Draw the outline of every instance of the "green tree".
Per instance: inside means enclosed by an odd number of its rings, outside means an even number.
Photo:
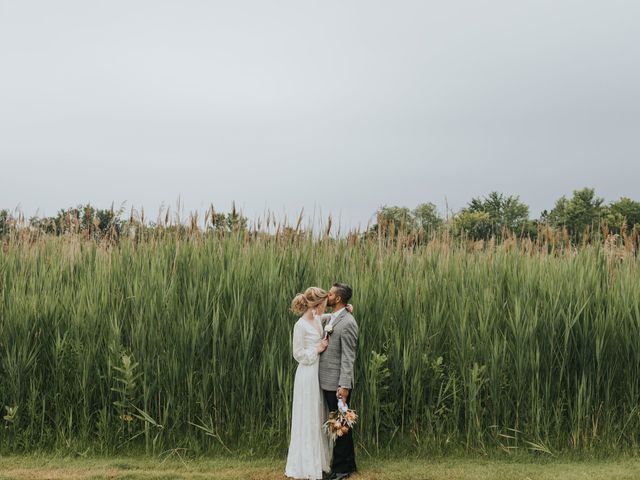
[[[30,217],[29,223],[30,227],[35,229],[43,233],[48,234],[57,234],[57,229],[56,222],[54,217],[47,217],[41,218],[37,216]]]
[[[454,217],[454,227],[458,235],[463,235],[476,240],[483,239],[487,239],[491,237],[493,230],[493,226],[490,215],[486,212],[480,211],[472,211],[467,209],[463,209]]]
[[[457,230],[475,239],[489,239],[492,235],[500,239],[505,231],[513,232],[519,236],[531,236],[535,231],[535,224],[529,220],[529,207],[519,200],[519,196],[507,196],[494,191],[484,198],[473,198],[466,208],[462,209],[456,217],[454,221]]]
[[[95,223],[97,228],[100,232],[103,235],[109,232],[112,227],[118,235],[121,233],[123,224],[118,212],[116,212],[112,209],[97,209],[95,212]]]
[[[0,211],[0,235],[4,235],[4,234],[8,233],[9,227],[9,223],[11,219],[11,217],[9,211],[5,209],[1,210]]]
[[[62,209],[53,217],[44,217],[42,218],[35,216],[30,219],[30,226],[48,234],[62,234],[68,232],[75,232],[84,233],[96,237],[100,237],[106,234],[113,228],[119,234],[123,228],[123,223],[120,217],[121,211],[116,212],[112,209],[97,209],[88,204],[66,209]]]
[[[554,208],[543,219],[556,228],[566,228],[574,242],[578,242],[582,240],[585,234],[591,231],[597,230],[606,213],[606,209],[603,205],[604,199],[595,195],[595,190],[591,188],[582,188],[584,189],[574,191],[572,199],[567,199],[563,196],[556,203]]]
[[[248,219],[237,210],[234,203],[232,206],[232,210],[227,214],[216,212],[212,205],[207,213],[205,220],[206,230],[213,231],[225,233],[241,230],[246,230],[248,223]]]
[[[422,203],[415,208],[412,213],[415,227],[418,231],[427,235],[430,235],[437,231],[443,224],[443,219],[439,214],[436,206],[432,203]]]
[[[616,233],[620,233],[625,224],[628,232],[635,226],[640,229],[640,202],[632,200],[623,196],[617,201],[610,204],[608,208],[606,219],[608,224]]]
[[[391,231],[396,232],[402,231],[405,232],[414,232],[416,228],[416,222],[413,214],[410,209],[406,207],[390,206],[382,206],[376,213],[376,223],[369,229],[369,233],[380,233],[387,235],[391,233]]]

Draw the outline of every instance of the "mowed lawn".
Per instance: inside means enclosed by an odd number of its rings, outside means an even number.
[[[16,456],[0,457],[0,479],[176,479],[247,479],[284,480],[284,460],[182,459],[173,454],[162,458],[135,457],[129,458],[67,458],[56,456]],[[360,459],[360,473],[353,476],[354,480],[377,480],[406,479],[437,480],[501,480],[516,479],[527,480],[564,479],[640,479],[640,459],[628,458],[616,460],[569,461],[553,460],[543,462],[452,458],[433,460],[382,460]]]

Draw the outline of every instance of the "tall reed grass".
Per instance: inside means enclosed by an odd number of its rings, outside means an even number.
[[[291,353],[291,333],[295,319],[287,310],[293,296],[311,284],[328,288],[336,280],[353,285],[355,314],[360,326],[355,388],[351,404],[361,414],[355,437],[362,452],[411,450],[430,453],[459,448],[477,451],[527,449],[548,453],[570,450],[637,448],[640,428],[640,265],[634,254],[615,244],[551,251],[543,245],[510,242],[482,245],[439,239],[418,247],[380,238],[320,238],[304,234],[262,235],[242,231],[220,235],[196,233],[122,237],[118,243],[101,243],[76,235],[31,237],[17,234],[6,239],[0,257],[0,408],[4,407],[0,440],[0,449],[12,451],[55,448],[112,452],[141,447],[152,453],[183,447],[195,452],[286,451],[295,363]]]

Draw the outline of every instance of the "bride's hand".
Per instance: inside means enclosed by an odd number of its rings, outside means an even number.
[[[328,339],[324,338],[323,338],[316,349],[318,353],[321,353],[325,351],[329,344]]]
[[[349,304],[348,303],[346,307],[345,307],[348,312],[351,313],[353,312],[353,305]]]

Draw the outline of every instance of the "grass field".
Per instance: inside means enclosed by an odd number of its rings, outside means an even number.
[[[610,452],[637,448],[640,419],[640,264],[634,253],[612,245],[589,245],[557,252],[543,244],[509,242],[481,245],[438,240],[416,248],[380,239],[319,239],[306,235],[263,236],[244,233],[221,235],[155,235],[148,238],[128,237],[110,245],[79,236],[8,238],[0,250],[0,397],[1,419],[0,452],[71,449],[93,455],[119,455],[138,448],[152,455],[180,445],[197,455],[251,451],[255,454],[285,454],[288,442],[292,386],[296,365],[291,353],[291,331],[296,318],[288,310],[292,297],[309,285],[328,287],[336,280],[351,282],[360,334],[352,405],[361,415],[356,430],[357,444],[375,457],[384,452],[418,452],[425,457],[455,451],[530,450],[550,457],[567,451]]]
[[[207,479],[284,480],[284,460],[267,460],[263,459],[241,460],[181,459],[168,453],[163,459],[135,457],[131,458],[124,457],[107,459],[93,458],[88,459],[36,456],[22,456],[0,457],[0,479],[32,480],[61,479],[81,480],[86,479],[165,479]],[[635,479],[640,478],[640,460],[629,458],[607,461],[568,461],[558,460],[539,462],[519,459],[518,461],[459,458],[441,459],[433,461],[410,459],[402,460],[360,460],[360,473],[353,476],[353,480],[393,480],[397,479],[436,480],[515,480],[588,479],[592,480]]]

